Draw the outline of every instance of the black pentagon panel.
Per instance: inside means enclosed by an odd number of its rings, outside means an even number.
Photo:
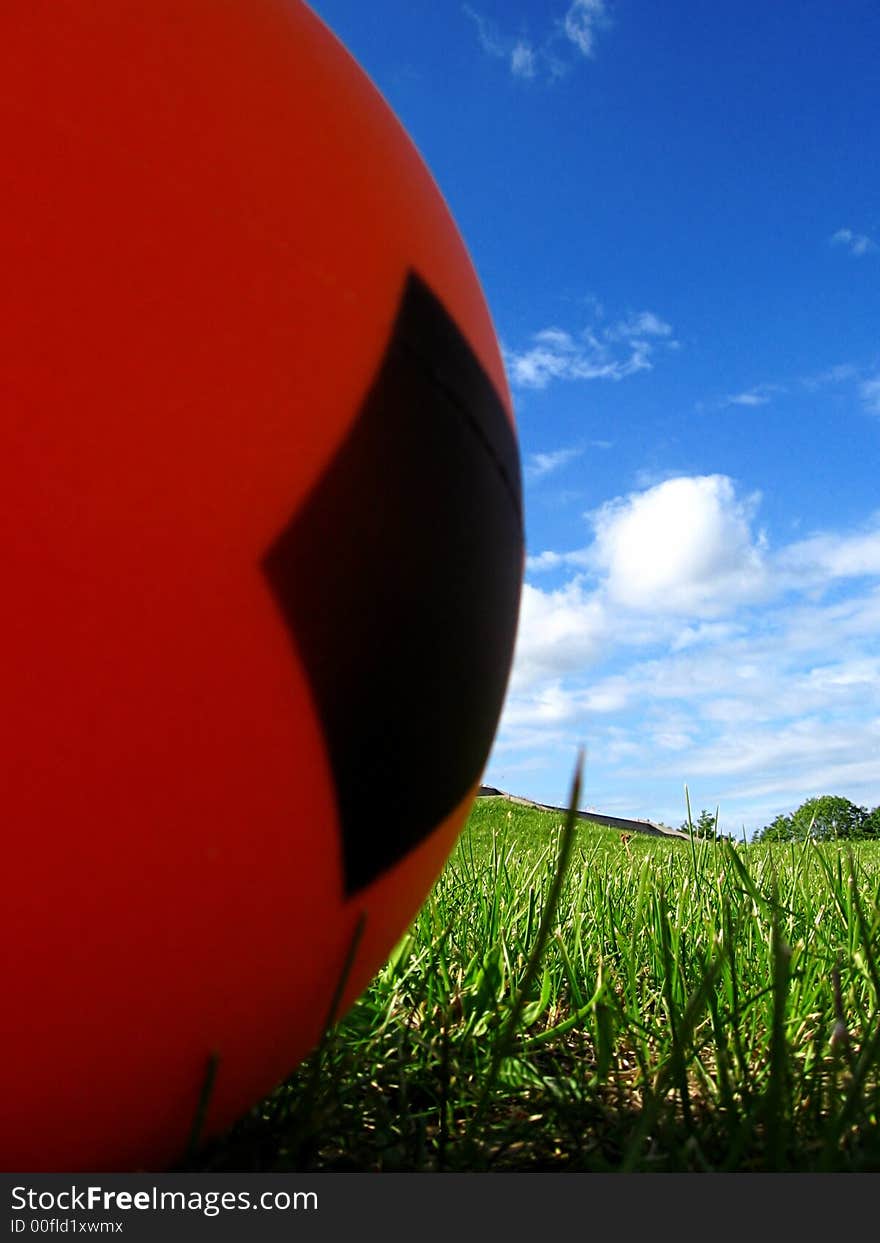
[[[482,773],[497,726],[512,657],[521,588],[523,531],[519,457],[514,434],[497,392],[445,308],[418,275],[409,274],[386,352],[352,431],[305,502],[268,551],[262,564],[309,678],[323,727],[336,787],[343,844],[345,889],[351,896],[404,857],[458,805]]]

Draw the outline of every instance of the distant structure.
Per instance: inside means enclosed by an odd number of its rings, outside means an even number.
[[[653,836],[689,840],[689,835],[679,830],[672,829],[647,820],[616,817],[592,811],[577,810],[577,818],[624,831],[631,831]],[[565,815],[569,808],[540,803],[513,795],[491,786],[481,785],[477,797],[499,797],[513,803],[541,810],[556,812]]]

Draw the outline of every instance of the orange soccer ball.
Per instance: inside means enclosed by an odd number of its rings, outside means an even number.
[[[342,1006],[360,993],[424,900],[468,813],[496,729],[513,651],[523,559],[519,458],[510,402],[491,319],[457,228],[418,154],[370,81],[314,14],[297,0],[7,0],[0,16],[0,78],[6,174],[0,208],[0,322],[3,709],[0,753],[5,877],[0,1167],[8,1171],[160,1169],[182,1158],[210,1060],[218,1067],[203,1134],[217,1134],[282,1079],[318,1041],[358,923],[365,921]]]

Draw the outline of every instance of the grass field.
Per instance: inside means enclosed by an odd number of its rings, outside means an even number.
[[[477,801],[458,846],[415,922],[361,999],[303,1067],[219,1142],[201,1151],[186,1168],[195,1170],[398,1171],[880,1171],[880,844],[751,846],[634,836],[624,843],[619,832],[488,798]]]

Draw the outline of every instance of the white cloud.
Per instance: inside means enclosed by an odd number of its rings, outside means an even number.
[[[858,530],[818,532],[771,551],[763,532],[754,528],[761,494],[738,495],[733,479],[723,475],[679,476],[667,479],[609,501],[585,515],[594,535],[591,544],[565,551],[547,549],[527,558],[528,573],[568,569],[575,572],[568,586],[583,600],[587,591],[608,610],[626,609],[630,634],[637,615],[651,617],[655,638],[676,650],[729,640],[739,632],[735,623],[720,620],[746,605],[763,605],[788,593],[806,597],[842,581],[880,577],[880,511]],[[880,592],[864,598],[861,611],[844,601],[836,602],[834,626],[860,632],[875,627],[880,610]],[[553,464],[554,454],[543,455]]]
[[[494,26],[490,23],[483,16],[468,5],[464,5],[463,10],[469,19],[473,21],[476,27],[478,40],[484,52],[495,58],[505,59],[508,54],[508,47]]]
[[[754,830],[816,793],[839,793],[867,806],[880,804],[880,512],[857,529],[818,532],[773,550],[756,530],[759,497],[742,494],[726,475],[681,476],[610,501],[587,516],[594,538],[582,548],[564,552],[548,550],[529,560],[528,574],[541,569],[568,570],[569,580],[552,591],[525,585],[513,676],[499,732],[498,753],[542,758],[545,773],[587,741],[589,800],[602,809],[679,823],[683,817],[682,785],[690,783],[693,810],[720,802],[722,831]]]
[[[588,58],[593,56],[597,26],[603,23],[606,15],[604,0],[573,0],[563,20],[563,26],[566,37],[577,49],[580,54]]]
[[[607,617],[602,601],[594,594],[586,590],[580,580],[573,580],[560,589],[546,593],[527,583],[523,586],[518,633],[511,684],[515,691],[530,687],[542,679],[555,679],[567,673],[582,669],[595,661],[605,641],[607,630]]]
[[[511,72],[516,76],[527,78],[533,78],[536,74],[536,59],[535,52],[530,43],[524,40],[519,40],[515,45],[511,53]]]
[[[594,57],[597,30],[609,26],[604,0],[573,0],[564,16],[551,24],[542,38],[536,41],[521,34],[517,37],[504,34],[480,13],[468,5],[463,5],[463,11],[476,27],[478,40],[484,52],[494,59],[506,61],[513,76],[524,79],[533,79],[540,76],[552,81],[566,76],[575,60]]]
[[[512,384],[524,388],[544,389],[552,380],[580,380],[603,379],[619,380],[640,371],[651,369],[650,350],[635,343],[624,357],[616,358],[611,355],[607,347],[590,334],[585,334],[578,340],[554,330],[546,330],[533,336],[535,344],[521,353],[505,350],[505,359]]]
[[[871,413],[880,415],[880,375],[865,381],[860,386],[860,395],[866,407]]]
[[[632,701],[632,690],[627,679],[619,677],[610,677],[583,693],[580,700],[582,708],[585,713],[614,713],[626,708]]]
[[[673,639],[671,643],[671,650],[675,652],[705,644],[726,642],[743,633],[743,627],[723,622],[709,622],[685,626]]]
[[[757,388],[755,389],[728,396],[725,400],[725,405],[737,405],[749,407],[754,407],[767,404],[771,401],[767,390]]]
[[[781,551],[777,558],[777,566],[784,578],[802,590],[835,580],[865,576],[880,576],[880,514],[864,530],[852,533],[820,533],[794,543]]]
[[[814,391],[827,385],[842,383],[857,377],[858,369],[853,363],[843,363],[831,367],[812,376],[801,377],[800,384],[809,391]]]
[[[816,765],[831,767],[841,764],[862,766],[865,762],[864,747],[866,738],[875,740],[874,752],[880,742],[880,719],[851,725],[838,725],[831,730],[824,715],[815,713],[760,729],[747,730],[739,729],[714,745],[695,752],[688,762],[693,775],[712,774],[741,775],[766,773],[768,769],[777,774],[771,779],[764,778],[754,785],[743,789],[744,795],[791,788],[792,777],[796,776],[802,798],[825,791],[815,789],[816,771],[809,772],[811,779],[805,789],[804,770]]]
[[[590,326],[577,335],[557,327],[548,327],[534,334],[531,346],[521,351],[503,347],[504,358],[512,387],[542,389],[558,379],[570,381],[602,379],[617,381],[654,367],[653,359],[658,343],[668,348],[677,344],[671,340],[672,328],[651,311],[643,311],[611,327]]]
[[[540,573],[566,567],[583,571],[591,568],[593,561],[592,553],[589,547],[560,553],[552,550],[546,550],[527,558],[527,570],[531,572]]]
[[[532,694],[519,699],[514,698],[508,708],[506,718],[508,727],[525,722],[530,726],[539,727],[570,722],[576,714],[576,704],[572,697],[563,690],[559,681],[551,681]]]
[[[651,736],[651,741],[654,747],[662,750],[677,751],[682,751],[691,746],[693,739],[692,733],[684,730],[677,730],[672,728],[654,730]]]
[[[723,475],[672,478],[646,491],[607,503],[592,516],[595,533],[593,560],[605,575],[609,599],[630,608],[690,614],[696,616],[729,612],[736,603],[760,597],[766,590],[766,570],[760,539],[754,540],[750,525],[759,497],[738,500],[732,481]]]
[[[780,382],[762,382],[742,391],[730,394],[719,400],[696,403],[698,411],[714,408],[722,409],[729,406],[757,407],[769,404],[776,396],[796,394],[798,389],[815,392],[829,386],[841,385],[858,379],[864,369],[851,362],[845,362],[827,368],[814,374],[787,378]]]
[[[785,795],[785,811],[793,810],[808,798],[824,794],[846,792],[845,797],[867,806],[876,805],[878,791],[876,775],[880,761],[880,747],[875,742],[870,757],[862,759],[844,759],[848,746],[865,747],[866,730],[854,729],[849,740],[841,739],[843,755],[835,761],[829,762],[827,756],[827,727],[817,726],[819,747],[791,752],[788,772],[773,772],[747,784],[739,783],[728,790],[722,790],[721,796],[745,800],[770,794]],[[767,823],[775,816],[766,813],[756,818],[759,825]],[[759,766],[766,769],[766,763]]]
[[[525,465],[524,473],[527,480],[536,481],[560,469],[582,454],[582,449],[575,447],[570,447],[549,452],[532,454]]]
[[[645,491],[614,500],[587,516],[595,534],[591,545],[564,553],[548,550],[527,559],[527,572],[531,574],[568,568],[576,572],[563,587],[545,591],[528,582],[524,586],[512,685],[524,688],[549,677],[558,678],[596,663],[609,646],[647,646],[662,641],[674,650],[720,641],[737,633],[733,626],[705,620],[733,611],[741,602],[758,599],[767,592],[767,574],[761,538],[752,535],[751,522],[759,498],[738,499],[732,481],[724,476],[683,477],[667,480]],[[619,706],[622,688],[615,684],[611,701]],[[606,701],[592,700],[594,710],[606,710]]]
[[[608,339],[620,339],[625,340],[647,336],[670,337],[672,333],[672,327],[651,311],[644,311],[632,315],[621,321],[608,331]]]
[[[770,400],[769,396],[764,393],[760,393],[753,391],[738,394],[727,397],[727,404],[752,407],[767,404]]]
[[[749,389],[726,396],[719,404],[721,408],[732,406],[739,406],[751,408],[762,406],[770,403],[774,396],[787,392],[786,384],[764,382],[753,386]]]
[[[553,551],[548,550],[538,554],[527,557],[526,566],[527,572],[536,573],[553,570],[565,564],[564,555]]]
[[[856,257],[860,257],[879,249],[877,245],[868,235],[856,233],[848,228],[842,228],[833,234],[830,240],[832,245],[844,245],[850,254]]]

